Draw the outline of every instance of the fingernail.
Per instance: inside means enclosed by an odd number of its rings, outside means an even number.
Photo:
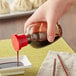
[[[49,42],[53,42],[54,40],[54,36],[49,36],[48,39]]]

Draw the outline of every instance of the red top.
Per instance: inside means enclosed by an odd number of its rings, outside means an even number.
[[[26,35],[23,34],[19,35],[15,34],[11,36],[12,43],[15,50],[15,51],[19,51],[20,49],[28,44],[28,40]]]

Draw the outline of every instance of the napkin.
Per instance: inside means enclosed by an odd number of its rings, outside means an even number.
[[[56,57],[56,67],[55,76],[66,76],[66,75],[63,69],[59,60],[57,56],[57,54],[59,54],[63,63],[65,67],[67,72],[68,72],[69,76],[76,76],[76,54],[65,53],[63,52],[53,52],[49,51],[41,66],[37,75],[38,76],[53,76],[53,70],[54,60]]]

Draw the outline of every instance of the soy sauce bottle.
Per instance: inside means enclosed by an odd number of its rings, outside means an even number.
[[[16,35],[18,34],[11,35],[13,36],[11,38],[13,46],[15,50],[19,50],[23,47],[28,45],[30,42],[31,46],[32,46],[36,48],[40,48],[50,44],[52,43],[48,42],[47,37],[47,23],[45,22],[38,22],[36,23],[31,24],[27,27],[27,31],[26,29],[25,34]],[[55,39],[54,41],[55,41],[61,37],[62,33],[62,31],[60,25],[57,24],[56,27],[56,33],[55,36],[56,34]]]

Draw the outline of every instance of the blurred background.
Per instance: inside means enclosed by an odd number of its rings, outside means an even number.
[[[36,0],[0,0],[0,39],[6,39],[10,38],[12,34],[17,34],[24,33],[24,25],[27,19],[35,12],[37,8],[41,6],[46,0],[41,0],[43,1],[39,0],[40,1]]]

